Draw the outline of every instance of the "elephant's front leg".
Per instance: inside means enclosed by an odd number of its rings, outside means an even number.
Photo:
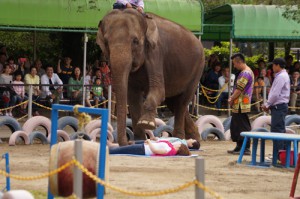
[[[143,104],[143,94],[140,90],[132,88],[129,85],[128,92],[128,101],[129,109],[132,121],[132,125],[134,134],[134,139],[137,140],[145,140],[145,131],[139,127],[138,128],[137,123],[142,114]]]
[[[155,118],[157,107],[158,106],[164,101],[165,97],[165,89],[163,73],[163,68],[161,63],[157,61],[151,60],[149,60],[147,64],[147,68],[149,83],[149,90],[147,96],[143,105],[143,109],[144,111],[141,117],[138,122],[138,126],[144,129],[155,129],[156,127],[155,122]]]

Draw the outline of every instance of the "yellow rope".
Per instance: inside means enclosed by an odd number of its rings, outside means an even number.
[[[197,185],[197,186],[210,194],[215,197],[219,199],[221,199],[221,197],[216,193],[211,190],[198,181],[196,180],[188,182],[184,184],[178,186],[174,188],[170,188],[165,190],[156,191],[148,192],[138,192],[126,190],[112,185],[100,179],[95,175],[87,169],[81,164],[76,160],[74,160],[74,164],[84,173],[93,180],[98,183],[106,187],[111,189],[128,195],[137,196],[158,196],[173,193],[178,192],[189,187],[193,185]]]
[[[9,107],[1,109],[0,110],[1,111],[10,110],[8,109],[13,109],[24,104],[28,102],[28,100],[25,101],[20,103],[14,106]]]
[[[84,125],[85,125],[91,121],[91,116],[85,113],[81,112],[78,111],[79,106],[80,107],[84,107],[81,105],[75,105],[73,109],[74,113],[74,116],[77,117],[78,121],[78,124],[79,130],[83,130]]]
[[[45,106],[36,102],[32,101],[32,103],[33,103],[40,107],[48,110],[52,110],[52,108]]]
[[[91,108],[98,107],[101,105],[102,105],[108,102],[108,100],[106,100],[102,102],[96,106],[95,104],[95,106],[91,106]]]
[[[201,84],[201,89],[204,89],[209,91],[216,92],[220,91],[222,88],[218,90],[212,89],[209,88],[204,86]]]
[[[200,182],[196,180],[191,181],[175,187],[163,190],[148,192],[138,192],[126,190],[112,185],[100,179],[86,168],[80,163],[77,160],[73,159],[72,160],[66,163],[60,167],[54,170],[40,175],[27,177],[6,173],[4,170],[0,170],[0,175],[14,179],[18,180],[27,181],[37,180],[45,178],[49,178],[50,176],[55,175],[65,169],[73,165],[77,166],[80,170],[97,183],[98,183],[106,187],[111,189],[128,195],[137,196],[156,196],[168,194],[178,192],[191,186],[195,185],[197,186],[214,197],[218,199],[222,199],[222,197],[218,194],[212,190],[205,186]],[[77,198],[76,194],[72,194],[72,195],[67,198]]]
[[[195,105],[206,109],[218,111],[228,111],[233,109],[220,109],[212,107],[210,107],[198,104],[195,104]],[[252,106],[259,103],[263,101],[264,100],[259,100],[261,101],[258,101],[254,103],[251,104],[251,106]]]
[[[2,170],[0,170],[0,175],[2,175],[6,177],[9,177],[13,179],[24,181],[30,181],[37,180],[45,178],[47,178],[60,172],[70,166],[74,164],[75,162],[75,160],[71,160],[60,167],[52,171],[48,172],[45,173],[40,175],[35,176],[23,177],[25,176],[14,175],[6,172]]]
[[[205,89],[202,87],[201,88],[204,95],[207,99],[209,103],[213,104],[217,102],[219,98],[223,91],[227,88],[227,84],[224,84],[222,88],[221,87],[220,91],[217,96],[213,97],[208,96],[208,94],[207,94]],[[212,99],[216,99],[214,101],[210,100]]]
[[[29,115],[27,114],[23,116],[15,120],[18,120],[16,121],[22,120],[22,119],[27,117]]]

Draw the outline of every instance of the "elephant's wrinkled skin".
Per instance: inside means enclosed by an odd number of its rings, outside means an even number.
[[[181,26],[158,16],[149,13],[147,18],[134,9],[127,9],[123,10],[114,10],[107,14],[99,24],[99,28],[97,36],[97,42],[105,55],[110,61],[113,83],[113,87],[116,93],[117,105],[117,117],[118,141],[120,145],[127,145],[127,140],[125,134],[126,106],[128,99],[129,110],[132,118],[134,134],[136,139],[145,139],[145,134],[144,129],[155,129],[155,122],[156,108],[165,100],[168,107],[175,115],[175,123],[173,135],[180,138],[193,138],[200,140],[199,134],[187,110],[187,107],[194,94],[203,71],[204,63],[204,55],[203,48],[200,42],[192,33]]]

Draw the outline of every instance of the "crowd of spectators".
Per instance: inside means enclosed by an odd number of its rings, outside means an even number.
[[[5,111],[0,111],[0,115],[13,116],[13,114],[18,115],[27,113],[27,101],[29,97],[29,93],[30,85],[32,85],[32,98],[34,102],[43,102],[45,105],[49,106],[53,103],[60,103],[62,99],[67,99],[71,102],[82,103],[83,95],[85,95],[85,106],[92,106],[92,101],[97,106],[107,98],[108,87],[111,83],[111,76],[107,60],[103,58],[94,62],[94,64],[88,64],[85,78],[83,78],[82,66],[73,66],[71,57],[67,57],[58,60],[57,65],[47,65],[43,66],[43,62],[39,59],[32,61],[26,56],[17,58],[12,57],[8,57],[5,47],[0,48],[0,101],[2,105],[1,108],[5,108]],[[33,115],[39,115],[38,108],[35,103],[32,103]],[[8,107],[13,107],[23,101],[22,105],[15,109],[10,108]],[[83,91],[83,80],[85,84],[85,94]]]
[[[229,64],[224,64],[220,62],[216,53],[209,56],[201,81],[201,84],[207,88],[207,93],[210,97],[214,97],[219,96],[217,101],[214,104],[218,110],[218,116],[221,115],[221,111],[219,111],[222,107],[222,103],[227,109],[228,89],[223,87],[228,85],[228,81],[230,81],[231,89],[231,93],[234,83],[235,79],[238,75],[238,72],[233,69],[232,73],[229,75]],[[274,78],[274,74],[272,70],[272,65],[270,64],[268,65],[263,59],[259,59],[257,63],[257,67],[251,66],[255,77],[255,86],[252,98],[252,103],[264,100],[263,99],[263,87],[266,86],[268,94]],[[300,96],[300,61],[294,61],[293,56],[289,55],[285,57],[286,65],[286,69],[290,76],[291,82],[291,89],[290,106],[295,108],[297,104],[297,99],[299,102]],[[254,112],[261,112],[261,104],[257,103],[254,107]],[[291,114],[295,114],[297,109],[291,107],[290,111]],[[217,92],[212,90],[220,90]],[[218,92],[222,91],[222,93]]]

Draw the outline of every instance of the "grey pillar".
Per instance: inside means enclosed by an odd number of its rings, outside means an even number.
[[[82,102],[83,106],[85,106],[86,94],[86,87],[84,86],[85,84],[86,68],[86,60],[87,50],[87,46],[88,38],[87,33],[84,33],[84,52],[83,67],[83,87],[82,91],[83,91],[82,99],[83,97]]]
[[[205,165],[204,158],[202,157],[198,157],[196,160],[196,170],[195,168],[196,174],[196,180],[197,180],[203,184],[204,186],[205,184]],[[203,199],[205,198],[205,194],[204,190],[200,189],[196,184],[195,186],[195,199]]]

